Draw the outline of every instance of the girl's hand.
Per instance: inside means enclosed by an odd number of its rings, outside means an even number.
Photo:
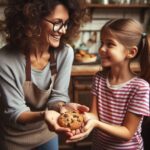
[[[78,111],[82,113],[90,111],[89,110],[89,108],[87,106],[76,103],[67,103],[67,104],[61,107],[60,112],[61,113],[63,113],[67,111]]]
[[[45,120],[48,126],[49,130],[59,133],[62,132],[66,132],[64,133],[69,134],[70,130],[69,128],[65,128],[60,126],[58,123],[58,118],[60,115],[61,114],[53,110],[46,110],[45,113]]]
[[[88,136],[95,127],[97,122],[97,120],[93,119],[89,120],[88,120],[85,126],[81,129],[79,133],[74,133],[76,132],[72,133],[72,135],[67,141],[66,139],[66,143],[71,143],[83,140],[84,139],[87,137],[88,137]]]
[[[99,119],[95,114],[86,112],[84,114],[84,122],[88,122],[88,120],[99,120]]]
[[[71,137],[65,142],[69,143],[76,142],[84,139],[88,136],[95,127],[98,121],[98,116],[97,118],[94,114],[90,113],[85,113],[84,116],[85,124],[83,124],[83,126],[79,129],[71,131],[70,134]]]

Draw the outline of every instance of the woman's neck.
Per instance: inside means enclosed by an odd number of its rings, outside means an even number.
[[[50,55],[48,47],[39,47],[41,48],[36,48],[31,50],[30,53],[31,66],[36,69],[39,70],[43,70],[48,63],[50,58]]]

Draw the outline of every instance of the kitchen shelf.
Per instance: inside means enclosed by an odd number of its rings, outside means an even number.
[[[87,4],[86,7],[88,11],[89,9],[90,14],[92,14],[94,9],[104,9],[102,10],[111,9],[113,12],[113,9],[118,9],[119,11],[119,9],[123,10],[134,9],[134,10],[136,9],[140,10],[140,21],[143,22],[144,22],[145,16],[145,12],[150,9],[150,4],[104,4],[106,5],[102,4],[93,3],[91,4]],[[91,18],[92,20],[92,17]]]
[[[87,4],[87,8],[105,8],[103,9],[107,8],[105,9],[110,8],[112,8],[117,9],[115,8],[120,9],[118,8],[123,9],[121,8],[127,9],[125,8],[129,9],[127,8],[140,9],[146,9],[150,8],[150,4],[106,4],[108,5],[100,4],[96,4],[92,3],[94,4]]]

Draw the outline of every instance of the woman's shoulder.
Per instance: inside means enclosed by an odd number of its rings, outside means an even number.
[[[11,59],[9,49],[9,47],[7,45],[3,47],[0,49],[0,64],[6,64],[4,63],[8,64],[7,63],[9,64]]]
[[[8,50],[8,46],[6,44],[4,47],[0,48],[0,58],[3,58],[5,56],[7,56]],[[0,60],[1,60],[2,59],[0,59]]]
[[[61,52],[65,54],[65,55],[69,55],[70,56],[74,55],[74,52],[72,46],[69,44],[65,44],[64,47]]]
[[[19,52],[13,51],[10,46],[7,45],[3,47],[0,49],[0,64],[1,68],[3,66],[10,66],[12,69],[14,65],[15,68],[16,66],[17,65],[22,64],[23,59],[22,61],[23,56],[22,58],[23,54],[22,56]]]
[[[72,46],[68,44],[65,44],[63,48],[59,50],[58,49],[56,56],[57,54],[57,60],[60,60],[58,61],[63,60],[61,61],[68,60],[68,61],[71,60],[72,61],[74,57],[74,52]]]

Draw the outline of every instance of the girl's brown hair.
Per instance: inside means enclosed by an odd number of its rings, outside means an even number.
[[[138,58],[140,65],[140,76],[144,79],[148,81],[150,84],[150,70],[149,72],[150,64],[150,45],[149,36],[145,33],[144,32],[142,25],[137,21],[133,19],[129,18],[124,18],[120,19],[113,19],[109,21],[103,26],[101,30],[101,34],[106,34],[111,35],[114,37],[122,44],[127,48],[129,49],[133,46],[137,46],[138,50],[138,52],[134,59]],[[103,69],[105,70],[106,69],[107,71],[107,68]]]

